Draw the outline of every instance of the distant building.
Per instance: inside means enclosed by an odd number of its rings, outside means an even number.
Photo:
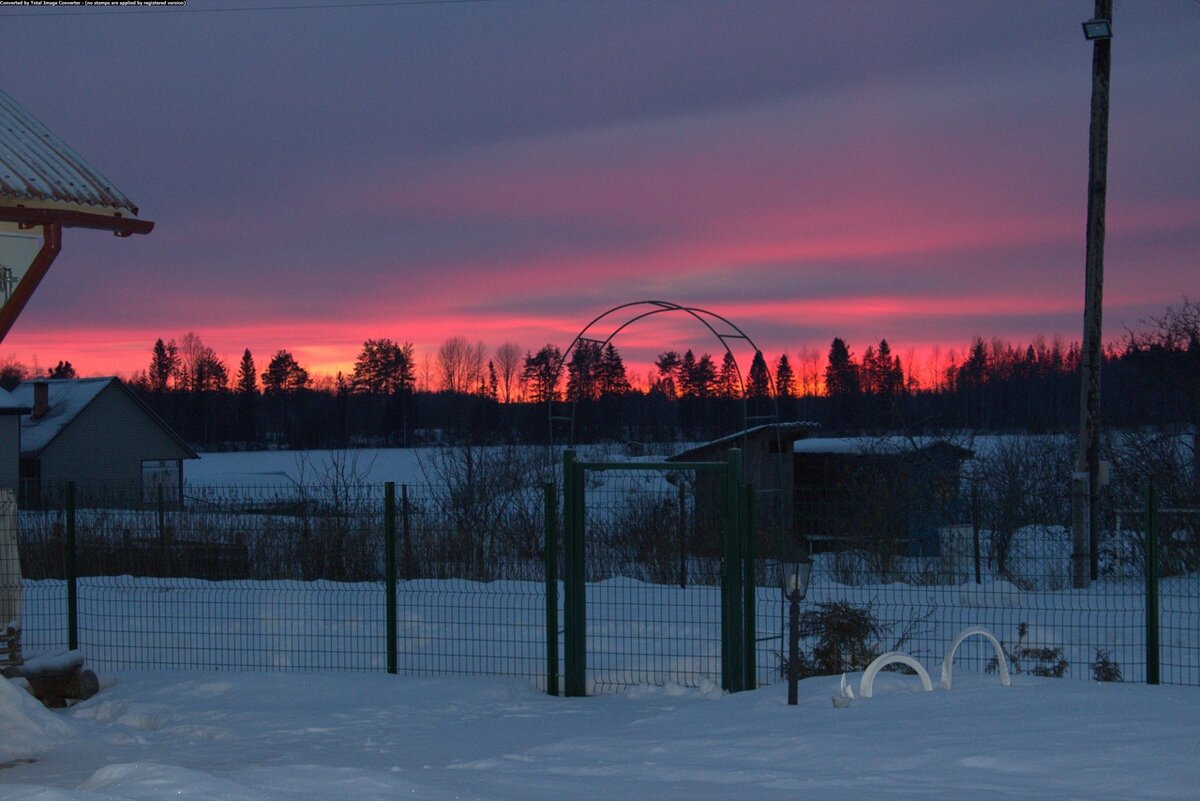
[[[773,552],[772,544],[780,541],[781,529],[793,516],[793,444],[811,436],[820,426],[814,422],[788,422],[761,425],[715,440],[695,446],[671,457],[669,461],[724,461],[729,450],[735,448],[742,450],[742,481],[752,485],[756,491],[755,516],[759,553]],[[719,516],[718,478],[712,473],[696,473],[696,519],[703,521],[716,521]],[[701,541],[714,540],[715,532],[701,533]]]
[[[942,439],[887,436],[881,437],[814,438],[794,443],[795,500],[795,535],[802,541],[807,541],[812,551],[858,549],[897,555],[936,556],[939,549],[939,529],[962,518],[959,492],[961,463],[973,452]]]
[[[194,450],[117,378],[92,378],[24,381],[11,392],[12,401],[27,412],[20,417],[19,490],[23,506],[36,506],[60,492],[68,482],[75,482],[77,494],[124,506],[157,503],[160,491],[166,502],[177,505],[182,495],[182,460],[198,458]]]
[[[784,535],[807,545],[811,552],[857,549],[900,555],[937,555],[939,548],[939,529],[962,518],[959,484],[961,463],[973,453],[939,438],[875,437],[815,437],[816,423],[786,423],[761,426],[693,447],[672,457],[671,461],[724,461],[729,448],[743,449],[743,480],[756,488],[757,553],[770,559]],[[719,498],[715,475],[700,473],[696,479],[696,514],[700,520],[716,520]],[[711,550],[715,545],[715,532],[707,532],[700,538]]]

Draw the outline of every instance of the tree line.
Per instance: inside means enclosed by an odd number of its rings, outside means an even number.
[[[205,449],[399,446],[441,441],[540,442],[549,437],[552,400],[570,411],[574,440],[648,441],[716,438],[752,422],[770,419],[812,421],[834,431],[975,429],[1070,430],[1078,424],[1080,348],[1040,338],[1023,346],[977,337],[960,357],[951,351],[922,383],[885,339],[867,345],[859,358],[843,338],[834,338],[822,359],[810,350],[800,351],[796,365],[785,352],[772,359],[758,351],[743,377],[731,353],[663,351],[644,380],[631,376],[615,343],[580,341],[567,356],[553,343],[532,352],[507,341],[490,353],[484,345],[456,335],[418,361],[412,343],[383,338],[365,340],[348,375],[314,376],[286,349],[273,352],[262,369],[248,348],[233,369],[194,333],[153,343],[148,366],[128,379],[132,388],[185,439]],[[1200,305],[1187,300],[1105,348],[1102,366],[1102,411],[1106,424],[1120,427],[1200,423]],[[9,388],[32,375],[12,360],[0,366],[0,385]],[[71,362],[60,361],[44,375],[54,378],[75,377]]]

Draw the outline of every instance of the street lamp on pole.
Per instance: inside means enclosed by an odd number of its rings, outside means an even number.
[[[1100,474],[1099,422],[1103,275],[1108,138],[1109,94],[1112,27],[1112,0],[1096,0],[1094,18],[1082,23],[1085,36],[1094,46],[1093,54],[1086,247],[1086,262],[1080,434],[1075,469],[1072,479],[1072,587],[1085,589],[1098,575],[1099,496]]]
[[[787,664],[788,698],[788,705],[798,705],[799,655],[799,611],[800,603],[806,596],[812,570],[813,562],[796,543],[790,541],[784,545],[788,550],[780,561],[780,584],[784,597],[789,603],[789,647]]]

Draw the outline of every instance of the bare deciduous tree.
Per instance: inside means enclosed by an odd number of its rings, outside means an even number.
[[[482,384],[486,359],[486,349],[481,341],[472,346],[464,336],[455,336],[447,339],[439,348],[437,355],[437,365],[441,390],[462,393],[476,392]]]
[[[496,365],[498,370],[501,395],[504,403],[508,403],[512,400],[520,378],[522,363],[522,351],[518,345],[510,341],[506,341],[497,348],[495,354]]]

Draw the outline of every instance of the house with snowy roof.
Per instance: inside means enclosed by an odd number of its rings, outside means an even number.
[[[89,495],[112,504],[127,506],[157,503],[160,493],[164,500],[175,505],[182,496],[182,462],[198,455],[156,414],[117,378],[35,380],[22,382],[11,392],[11,401],[21,409],[19,439],[19,490],[23,506],[36,506],[56,496],[71,481],[82,498]]]

